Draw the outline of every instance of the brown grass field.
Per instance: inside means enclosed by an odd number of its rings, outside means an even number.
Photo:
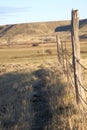
[[[66,31],[54,32],[55,28],[58,27],[65,26],[69,25],[70,21],[65,22],[61,21],[60,22],[42,23],[33,24],[29,25],[30,24],[14,25],[9,29],[8,26],[4,26],[0,32],[1,37],[0,38],[0,130],[87,130],[87,116],[82,113],[79,107],[75,101],[75,97],[72,92],[73,90],[70,83],[67,84],[67,76],[65,76],[61,67],[58,63],[57,50],[56,35],[60,35],[61,40],[66,41],[67,49],[71,54],[70,31]],[[80,36],[83,39],[80,39],[81,53],[81,62],[87,69],[87,39],[83,37],[87,34],[86,27],[87,26],[84,22],[84,26],[80,30]],[[83,82],[84,86],[87,86],[87,71],[83,71]],[[3,31],[8,29],[6,32]],[[10,36],[10,41],[9,39]]]

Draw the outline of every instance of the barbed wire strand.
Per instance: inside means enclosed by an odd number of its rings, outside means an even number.
[[[85,107],[84,106],[82,102],[80,102],[82,106],[83,109],[80,109],[82,112],[86,114],[87,112],[87,108]],[[84,116],[85,116],[85,115],[84,114]]]
[[[87,89],[82,85],[77,76],[76,74],[76,77],[80,85],[84,90],[85,91],[87,92]]]
[[[68,60],[67,61],[72,68],[73,70],[73,66],[72,63]]]
[[[82,65],[78,59],[74,56],[74,57],[81,67],[85,70],[87,70],[86,66],[85,68],[84,65]]]
[[[70,56],[68,55],[68,52],[66,48],[66,44],[65,44],[65,52],[67,52],[65,60],[66,59],[66,67],[68,71],[67,71],[67,75],[70,75],[68,76],[68,79],[70,79],[71,80],[71,84],[73,88],[75,85],[73,79],[69,71],[69,69],[68,69],[68,62],[70,65],[72,65],[69,60],[67,59],[67,56]],[[74,56],[75,59],[76,59],[76,60],[84,69],[87,69],[87,68],[82,65],[77,58]],[[87,90],[83,87],[83,85],[82,86],[76,74],[77,79],[82,88],[87,92]],[[87,104],[87,102],[82,98],[82,96],[79,94],[79,96],[85,104]],[[62,62],[60,62],[61,66],[63,67]],[[64,70],[64,74],[66,74]],[[64,51],[62,51],[62,54]],[[72,53],[71,53],[71,56],[72,56]],[[64,60],[64,59],[63,59]],[[64,62],[64,61],[63,61]],[[73,67],[72,67],[73,68]]]
[[[79,96],[85,104],[86,106],[87,104],[87,102],[83,99],[81,95],[79,93]]]
[[[70,61],[68,60],[68,58],[71,58],[71,57],[76,59],[78,63],[80,64],[81,67],[84,68],[85,70],[87,70],[87,68],[83,66],[80,62],[80,61],[78,61],[76,57],[72,56],[72,52],[71,55],[69,56],[69,54],[66,48],[66,42],[65,42],[65,50],[64,49],[62,53],[64,53],[65,56],[66,64],[64,68],[64,74],[67,74],[67,82],[68,82],[68,84],[71,87],[75,88],[75,83],[74,83],[74,76],[72,76],[72,72],[71,73],[72,69],[74,69],[72,64],[70,63]],[[81,111],[82,114],[82,116],[80,117],[82,119],[82,117],[84,118],[85,115],[87,113],[87,109],[84,106],[85,103],[87,105],[87,102],[82,97],[80,94],[78,95],[80,97],[80,99],[82,99],[80,100],[81,101],[82,108],[79,107],[79,110]],[[87,92],[87,90],[84,88],[84,86],[80,83],[80,81],[79,81],[78,77],[76,77],[80,85]],[[72,91],[73,95],[76,96],[76,92],[75,91]],[[69,67],[69,64],[72,68]],[[66,72],[65,69],[66,69]],[[83,119],[82,122],[83,122]],[[67,57],[69,57],[67,58]],[[84,104],[83,103],[84,102]],[[65,51],[65,52],[64,52]],[[63,60],[64,60],[64,59]],[[77,75],[76,75],[77,76]],[[69,82],[68,81],[69,81]],[[70,85],[71,84],[71,85]],[[82,100],[82,101],[81,100]]]
[[[66,63],[66,68],[65,75],[67,75],[67,84],[72,84],[68,86],[72,87],[71,86],[74,88],[73,84],[74,86],[73,82],[72,77],[69,73],[68,60],[67,55],[65,55]],[[66,41],[65,43],[65,51],[66,49]],[[75,94],[72,90],[74,97],[75,95]],[[70,80],[71,80],[71,81],[70,82]]]

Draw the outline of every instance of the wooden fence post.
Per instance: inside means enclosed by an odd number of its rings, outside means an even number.
[[[56,36],[56,40],[57,44],[57,50],[58,62],[60,61],[59,50],[58,38],[57,34]]]
[[[60,44],[62,44],[58,35],[56,35],[57,47],[58,59],[61,64],[62,64],[63,59],[62,58],[62,45]]]
[[[84,104],[83,100],[85,100],[86,101],[84,89],[81,87],[82,83],[82,74],[81,67],[79,63],[80,63],[80,50],[79,35],[79,23],[78,10],[72,10],[72,16],[71,25],[72,27],[71,32],[72,46],[72,51],[73,55],[72,59],[73,61],[74,75],[75,88],[76,98],[76,102],[79,103],[80,103],[81,100],[81,104],[82,102],[84,106]]]
[[[61,55],[62,59],[62,66],[64,70],[64,43],[65,42],[61,41],[61,49],[62,57]]]

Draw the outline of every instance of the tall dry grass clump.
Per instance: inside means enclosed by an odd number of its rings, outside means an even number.
[[[81,112],[78,106],[77,104],[76,106],[75,98],[73,94],[74,90],[72,89],[71,88],[71,84],[66,82],[66,78],[61,69],[60,66],[57,67],[50,65],[47,67],[43,66],[38,68],[34,71],[29,71],[23,72],[25,71],[17,72],[13,72],[1,75],[0,78],[0,130],[51,130],[86,130],[86,121],[85,119],[83,123]]]

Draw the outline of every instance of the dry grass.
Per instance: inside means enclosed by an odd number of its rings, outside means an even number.
[[[48,60],[51,56],[52,59],[56,57],[56,48],[55,44],[45,45],[46,44],[42,44],[40,45],[35,47],[31,46],[27,48],[12,48],[0,49],[0,63],[24,63],[29,62],[27,63],[32,63],[36,61],[36,62],[40,62],[40,61],[45,59],[46,56]],[[50,50],[52,53],[52,55],[50,55],[50,54],[46,52],[46,50]]]
[[[32,29],[32,24],[30,32],[26,28],[24,33],[19,35],[25,27],[25,25],[21,26],[20,24],[20,31],[18,25],[14,26],[13,30],[9,30],[7,36],[12,32],[13,33],[17,29],[18,35],[14,34],[13,40],[14,44],[8,47],[6,41],[5,37],[1,39],[1,44],[0,55],[0,130],[37,130],[87,130],[87,120],[82,118],[81,112],[78,106],[75,101],[75,97],[72,92],[73,90],[70,83],[67,84],[66,76],[63,73],[61,68],[57,62],[57,52],[55,35],[53,32],[53,30],[58,23],[56,21],[54,26],[53,22],[50,24],[48,23],[37,26],[33,24],[33,28],[39,28],[38,31]],[[87,68],[87,48],[86,39],[81,42],[81,56],[82,58],[81,63]],[[70,32],[59,32],[60,36],[62,33],[63,40],[67,40],[67,49],[71,54]],[[87,86],[87,82],[86,78],[87,72],[83,70],[84,74],[84,86]],[[52,35],[47,36],[48,30],[47,25],[52,29],[48,33]],[[33,43],[39,43],[39,46],[32,46]],[[61,21],[58,26],[65,25]],[[41,31],[43,25],[44,35]],[[66,22],[66,26],[70,23]],[[30,38],[29,33],[32,33]],[[30,25],[26,25],[27,28]],[[34,37],[33,33],[36,33]],[[22,39],[22,35],[23,37],[25,39]],[[82,35],[82,32],[79,34]]]
[[[14,64],[14,66],[11,67],[14,69],[3,73],[0,77],[0,115],[1,127],[0,125],[1,130],[5,129],[5,130],[9,129],[10,130],[14,129],[15,130],[43,130],[58,130],[62,129],[69,130],[82,130],[84,124],[84,129],[86,129],[86,123],[85,121],[83,125],[82,119],[80,115],[78,107],[75,102],[75,98],[73,95],[72,91],[73,91],[70,86],[70,84],[69,83],[67,87],[66,78],[62,71],[60,65],[59,67],[57,63],[51,63],[49,62],[42,65],[38,64],[38,66],[24,65],[26,66]],[[7,65],[10,67],[12,66]]]

